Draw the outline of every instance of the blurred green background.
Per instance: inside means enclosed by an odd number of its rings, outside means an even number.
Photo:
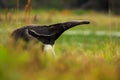
[[[115,0],[114,1],[110,0],[58,0],[4,0],[0,0],[0,80],[120,80],[119,73],[120,75],[120,18],[119,13],[120,13],[119,9],[120,5],[119,6],[119,1]],[[21,41],[16,47],[12,44],[14,43],[10,36],[13,30],[28,25],[32,24],[37,25],[48,25],[57,23],[62,22],[69,21],[72,20],[90,20],[91,24],[89,25],[83,25],[77,26],[67,31],[56,41],[55,48],[56,53],[57,57],[55,58],[43,54],[40,48],[40,44],[29,44],[29,47],[26,49],[23,48],[24,42]]]

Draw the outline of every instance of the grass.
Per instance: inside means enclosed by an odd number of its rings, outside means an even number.
[[[119,80],[120,78],[119,76],[120,72],[120,37],[103,35],[99,36],[95,34],[85,35],[80,34],[78,35],[69,35],[63,34],[56,42],[55,49],[57,57],[55,58],[54,58],[50,56],[43,55],[45,54],[41,52],[39,44],[34,44],[33,46],[32,42],[26,50],[21,47],[25,44],[22,41],[15,47],[10,37],[11,32],[15,29],[22,26],[32,24],[49,24],[66,21],[71,20],[75,20],[86,19],[91,21],[91,25],[87,25],[79,26],[69,30],[69,31],[76,30],[89,30],[94,32],[95,31],[110,31],[108,32],[116,31],[120,31],[120,25],[119,16],[108,15],[106,14],[101,13],[97,13],[93,11],[89,11],[89,13],[79,14],[79,12],[67,10],[59,11],[51,10],[53,11],[35,11],[35,10],[30,13],[30,15],[26,14],[22,11],[15,12],[13,11],[0,13],[0,66],[0,80],[53,80]]]

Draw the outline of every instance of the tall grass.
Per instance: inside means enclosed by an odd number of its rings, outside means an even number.
[[[13,80],[19,79],[22,80],[30,79],[31,80],[57,80],[55,79],[64,80],[69,80],[67,79],[74,80],[89,80],[87,79],[94,80],[119,80],[119,58],[120,58],[119,51],[119,46],[113,43],[111,44],[105,44],[103,50],[92,51],[88,50],[80,49],[80,51],[76,52],[77,47],[73,47],[65,48],[66,51],[64,51],[60,54],[57,54],[57,58],[49,57],[46,56],[42,53],[41,52],[38,45],[34,45],[34,47],[30,46],[27,50],[23,49],[21,44],[16,47],[13,46],[7,43],[5,44],[0,46],[0,67],[1,75],[0,75],[2,80],[6,80],[6,78]]]

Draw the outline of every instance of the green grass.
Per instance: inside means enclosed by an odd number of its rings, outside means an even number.
[[[97,13],[93,11],[89,11],[89,14],[84,12],[84,14],[79,14],[79,12],[67,10],[59,11],[51,10],[53,11],[34,11],[36,10],[32,11],[30,15],[25,15],[25,13],[21,11],[19,13],[17,12],[7,12],[7,14],[3,13],[0,13],[0,80],[119,80],[120,78],[119,76],[120,72],[120,37],[114,36],[110,36],[104,35],[100,36],[93,33],[88,35],[79,34],[73,35],[68,35],[64,33],[56,42],[55,49],[57,57],[53,58],[52,56],[48,56],[41,52],[39,44],[33,44],[31,43],[27,49],[23,49],[24,42],[23,44],[22,40],[16,47],[13,45],[13,41],[11,40],[10,35],[15,28],[21,27],[25,25],[34,24],[49,24],[66,21],[71,20],[75,20],[86,19],[91,21],[91,24],[89,25],[80,26],[70,29],[70,31],[75,30],[89,30],[93,32],[98,31],[107,31],[111,32],[115,31],[119,32],[120,30],[120,25],[119,16],[115,16],[111,15],[111,16],[104,14]]]

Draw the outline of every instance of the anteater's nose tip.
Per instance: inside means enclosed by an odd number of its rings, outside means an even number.
[[[90,24],[90,21],[84,21],[85,24]]]
[[[85,24],[90,24],[90,21],[88,20],[75,20],[71,22],[74,22],[77,23],[75,22]]]

